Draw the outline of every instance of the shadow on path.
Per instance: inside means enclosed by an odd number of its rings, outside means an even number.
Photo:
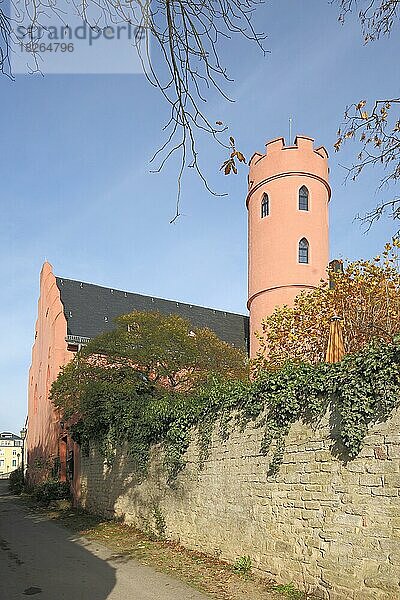
[[[34,596],[41,600],[57,600],[65,598],[72,600],[104,600],[108,598],[116,583],[115,568],[89,551],[81,544],[75,542],[73,536],[65,529],[30,511],[23,506],[19,499],[8,493],[8,481],[0,481],[0,599],[5,600]]]
[[[207,597],[181,582],[124,557],[116,555],[110,550],[96,543],[74,535],[62,526],[51,521],[45,515],[36,513],[24,505],[19,498],[11,495],[8,491],[8,481],[0,481],[0,600],[22,600],[32,596],[41,600],[206,600]]]

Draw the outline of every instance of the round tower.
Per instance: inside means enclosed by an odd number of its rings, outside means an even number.
[[[313,139],[305,136],[297,136],[293,146],[285,146],[284,138],[278,138],[266,143],[266,154],[255,153],[250,161],[249,188],[246,202],[248,210],[248,308],[250,312],[250,356],[254,357],[259,346],[254,333],[260,330],[262,319],[273,312],[276,306],[285,304],[292,305],[295,296],[303,290],[316,288],[322,279],[326,279],[326,270],[329,258],[328,207],[331,192],[328,180],[328,153],[324,147],[314,148]]]

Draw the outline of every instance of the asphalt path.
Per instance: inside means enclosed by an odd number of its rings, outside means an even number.
[[[206,596],[194,590],[185,584],[126,557],[116,555],[110,550],[99,544],[74,535],[62,526],[28,509],[19,499],[8,492],[8,481],[0,481],[0,600],[9,600],[26,599],[31,596],[39,600],[207,600]]]

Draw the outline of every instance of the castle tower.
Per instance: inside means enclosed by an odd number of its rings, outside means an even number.
[[[328,223],[328,204],[331,192],[328,181],[328,154],[324,147],[314,148],[313,139],[305,136],[297,136],[293,146],[285,146],[284,138],[278,138],[266,143],[266,154],[255,153],[250,161],[249,188],[246,202],[248,210],[248,308],[250,312],[250,356],[254,357],[259,346],[254,332],[259,331],[262,319],[273,312],[276,306],[285,304],[291,305],[296,295],[303,290],[311,289],[319,285],[321,279],[325,279],[329,256]]]

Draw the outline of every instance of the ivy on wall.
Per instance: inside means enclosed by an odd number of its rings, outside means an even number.
[[[360,352],[348,355],[340,362],[335,364],[285,363],[280,369],[261,372],[256,380],[211,377],[198,388],[183,392],[156,385],[133,367],[108,365],[106,369],[96,364],[95,377],[86,363],[89,373],[80,374],[80,380],[68,378],[68,366],[53,386],[52,397],[56,406],[71,415],[71,395],[79,395],[79,417],[70,428],[74,438],[87,451],[91,444],[96,444],[108,458],[112,458],[114,448],[125,444],[139,474],[145,476],[151,446],[162,442],[165,452],[165,466],[171,482],[185,465],[185,455],[192,437],[193,430],[197,432],[200,462],[206,460],[210,447],[212,433],[216,427],[222,439],[227,439],[234,428],[243,428],[250,423],[264,431],[260,452],[265,455],[271,452],[270,475],[276,473],[283,458],[286,437],[292,424],[299,420],[316,427],[328,409],[331,413],[332,431],[332,449],[345,461],[355,458],[362,448],[364,438],[371,424],[385,420],[400,403],[400,337],[390,343],[372,342]]]

